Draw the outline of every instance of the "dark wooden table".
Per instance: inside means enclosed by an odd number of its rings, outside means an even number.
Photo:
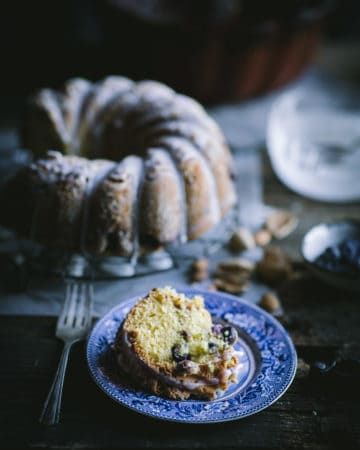
[[[312,372],[300,371],[286,394],[271,407],[253,416],[238,421],[208,425],[188,425],[157,421],[140,415],[114,403],[105,396],[91,380],[84,358],[84,343],[73,346],[65,384],[61,424],[53,427],[43,427],[38,424],[38,418],[60,356],[61,343],[54,338],[55,318],[22,316],[19,310],[19,316],[0,316],[0,323],[0,446],[6,448],[118,448],[145,449],[160,448],[185,449],[189,448],[256,449],[291,449],[360,448],[359,407],[359,380],[350,375],[317,376]],[[316,361],[331,361],[338,353],[344,358],[359,361],[360,299],[358,295],[328,287],[313,279],[304,269],[298,278],[281,285],[279,292],[286,315],[286,326],[295,343],[299,357],[309,365]],[[304,199],[290,192],[276,180],[267,164],[265,164],[265,195],[267,204],[296,209],[301,217],[298,229],[280,244],[299,261],[299,244],[306,229],[322,220],[344,217],[360,217],[360,205],[327,205]]]

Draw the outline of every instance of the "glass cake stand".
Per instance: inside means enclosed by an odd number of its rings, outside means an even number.
[[[208,257],[224,246],[229,239],[235,223],[235,211],[231,211],[219,224],[207,233],[195,240],[179,244],[172,244],[155,251],[139,256],[125,257],[107,256],[101,257],[78,253],[71,253],[56,249],[47,248],[28,240],[18,239],[15,234],[3,228],[0,228],[0,255],[6,255],[12,261],[19,261],[19,265],[25,265],[29,271],[44,274],[51,274],[67,278],[86,279],[106,279],[129,278],[169,270],[179,266],[186,261],[191,261],[195,258]]]

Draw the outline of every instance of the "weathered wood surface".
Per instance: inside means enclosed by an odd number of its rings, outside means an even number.
[[[44,448],[212,448],[234,449],[239,448],[266,449],[280,448],[293,449],[358,448],[360,437],[357,380],[350,379],[346,384],[341,378],[331,384],[315,379],[311,376],[297,377],[287,393],[271,407],[254,416],[230,423],[207,425],[185,425],[160,422],[137,414],[110,401],[97,387],[90,378],[84,359],[84,345],[80,343],[73,348],[66,378],[61,424],[51,428],[41,427],[37,422],[39,414],[59,358],[61,344],[53,337],[55,318],[15,316],[1,316],[0,321],[0,358],[1,446]],[[299,356],[309,361],[330,359],[339,349],[352,357],[359,356],[360,303],[356,297],[325,287],[306,276],[283,286],[281,291],[284,307],[287,312],[287,326],[294,340]]]
[[[91,380],[85,362],[83,344],[74,345],[65,383],[61,425],[49,428],[39,426],[38,418],[59,359],[61,344],[54,338],[55,318],[50,317],[0,316],[0,446],[4,448],[80,448],[183,449],[187,448],[256,449],[293,449],[360,448],[359,388],[354,377],[334,379],[330,382],[310,376],[298,377],[283,397],[272,406],[256,415],[234,422],[209,425],[187,425],[161,422],[137,414],[110,401]],[[286,315],[285,325],[292,336],[299,356],[310,363],[316,360],[331,360],[338,351],[347,357],[359,360],[360,300],[358,295],[324,286],[304,270],[300,277],[281,286],[279,292]],[[265,163],[265,203],[280,207],[295,209],[300,216],[299,228],[280,244],[298,261],[299,247],[303,234],[310,226],[323,220],[347,217],[360,217],[360,205],[327,205],[300,198],[283,187],[274,177]]]

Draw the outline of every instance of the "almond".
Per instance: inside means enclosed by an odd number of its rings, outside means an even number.
[[[192,281],[201,281],[205,280],[209,278],[208,269],[208,261],[206,258],[202,258],[197,260],[192,263],[190,270],[190,277]]]
[[[272,238],[272,237],[271,233],[267,230],[265,229],[261,229],[254,234],[254,237],[256,245],[261,246],[265,246],[269,244]]]
[[[267,217],[266,222],[266,228],[276,239],[280,239],[284,238],[290,234],[297,227],[298,223],[298,218],[292,213],[288,211],[282,210],[276,210]]]

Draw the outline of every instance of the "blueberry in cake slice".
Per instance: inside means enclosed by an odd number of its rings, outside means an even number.
[[[231,382],[236,382],[236,373],[239,364],[236,351],[233,346],[239,337],[234,327],[213,324],[210,313],[205,309],[203,297],[199,295],[189,298],[170,287],[153,289],[130,310],[116,336],[115,349],[117,360],[121,370],[136,385],[157,395],[173,399],[185,400],[189,398],[211,400],[228,389]]]

